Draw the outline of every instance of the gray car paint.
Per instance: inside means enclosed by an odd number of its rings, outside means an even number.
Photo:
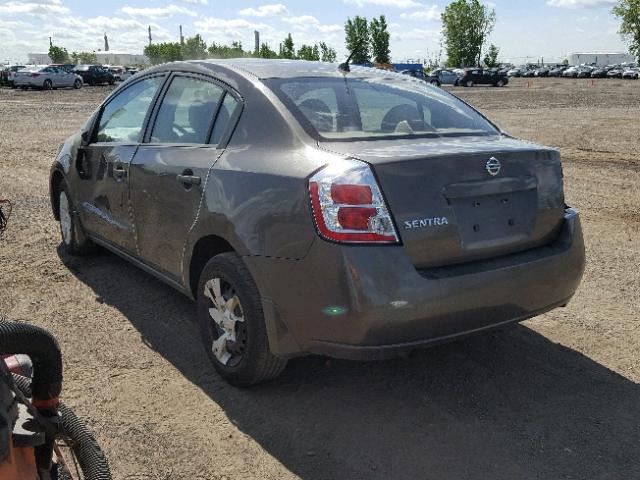
[[[518,321],[567,302],[579,284],[584,264],[584,249],[577,212],[564,209],[559,155],[555,150],[516,140],[501,134],[489,137],[472,137],[317,143],[260,79],[267,78],[294,78],[300,76],[344,77],[335,65],[300,61],[240,60],[179,62],[151,68],[124,82],[112,95],[147,76],[179,71],[211,76],[231,91],[241,100],[242,109],[230,123],[219,148],[164,146],[159,149],[180,149],[181,162],[166,168],[142,166],[133,192],[128,173],[123,182],[105,175],[111,186],[86,188],[77,167],[78,152],[88,149],[86,139],[97,115],[92,116],[83,130],[65,141],[51,169],[52,206],[57,216],[55,187],[62,176],[70,188],[75,214],[87,229],[90,237],[193,298],[192,255],[198,242],[209,236],[219,237],[242,255],[262,295],[271,349],[281,357],[313,352],[352,358],[372,358],[512,321]],[[338,245],[319,239],[310,212],[307,178],[338,155],[360,158],[372,165],[398,223],[417,214],[418,218],[453,214],[453,221],[441,232],[399,232],[404,242],[394,246]],[[509,177],[535,177],[535,195],[529,199],[537,216],[524,239],[502,243],[497,237],[481,248],[465,248],[456,232],[455,209],[443,202],[444,189],[463,182],[474,182],[479,196],[490,181],[481,171],[488,156],[499,155]],[[111,146],[109,153],[130,170],[151,146],[143,144]],[[189,166],[198,168],[202,183],[186,190],[174,178]],[[111,189],[121,196],[123,204],[99,203],[100,195]],[[351,75],[390,75],[353,66]],[[442,169],[441,179],[429,179],[424,165],[433,164],[436,178]],[[463,162],[465,175],[455,176],[457,162]],[[153,225],[158,226],[160,239],[153,236]],[[425,197],[409,208],[416,195]],[[84,203],[97,208],[83,210]],[[164,263],[161,258],[174,255]]]

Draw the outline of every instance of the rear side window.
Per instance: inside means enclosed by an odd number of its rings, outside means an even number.
[[[211,137],[210,143],[217,145],[221,140],[223,135],[226,130],[233,115],[238,106],[239,102],[231,94],[227,93],[224,98],[223,102],[217,115],[213,131]]]
[[[165,77],[151,77],[138,82],[121,92],[110,101],[104,108],[100,118],[97,136],[97,142],[139,142],[146,115],[158,89]]]
[[[210,82],[190,77],[175,77],[172,82],[162,102],[151,136],[151,142],[202,144],[208,143],[209,134],[217,107],[225,92],[222,88]]]

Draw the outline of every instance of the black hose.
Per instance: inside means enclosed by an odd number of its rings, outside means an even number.
[[[42,415],[53,417],[57,415],[58,399],[62,386],[62,360],[60,348],[55,338],[47,331],[39,327],[23,323],[12,322],[4,319],[0,319],[0,354],[26,354],[31,358],[33,365],[32,393],[33,398],[32,402]],[[48,434],[43,445],[35,447],[35,456],[38,467],[45,470],[50,469],[53,450],[54,439]]]
[[[49,400],[56,399],[60,394],[62,386],[62,357],[58,343],[50,333],[39,327],[23,323],[18,323],[0,319],[0,354],[27,354],[33,362],[33,370],[32,391],[34,399],[41,400]]]
[[[84,476],[85,480],[111,480],[112,478],[106,458],[101,448],[84,422],[76,416],[74,412],[62,402],[60,401],[59,410],[62,421],[62,425],[63,435],[69,437],[72,450],[78,460],[82,472]],[[14,379],[19,388],[27,397],[31,397],[31,380],[26,377],[20,375],[14,374]]]

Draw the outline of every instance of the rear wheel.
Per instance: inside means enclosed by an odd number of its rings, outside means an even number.
[[[43,89],[46,90],[51,90],[53,86],[52,81],[48,79],[43,82]]]
[[[474,82],[471,80],[467,80],[465,84],[466,87],[470,87],[469,88],[474,86]]]
[[[242,259],[235,253],[224,253],[214,257],[205,265],[199,281],[197,296],[198,321],[205,350],[218,373],[229,383],[239,386],[248,386],[260,383],[276,377],[281,373],[286,364],[286,360],[275,356],[270,351],[260,295],[254,282]]]
[[[496,87],[502,87],[504,86],[504,82],[501,78],[496,84]]]

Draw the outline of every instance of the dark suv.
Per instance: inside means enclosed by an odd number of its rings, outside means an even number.
[[[116,78],[108,69],[100,65],[78,65],[73,71],[83,78],[84,83],[91,85],[107,84],[111,85],[115,84]]]
[[[457,85],[468,87],[472,87],[476,85],[488,85],[498,87],[502,87],[508,84],[509,81],[507,76],[496,70],[487,70],[480,68],[475,68],[473,69],[466,69],[461,77],[457,81]]]
[[[197,301],[197,314],[205,349],[218,372],[233,384],[248,385],[276,376],[290,357],[311,353],[354,359],[379,359],[524,319],[567,304],[579,285],[585,261],[579,214],[565,204],[559,151],[510,137],[468,105],[447,92],[405,75],[354,66],[348,74],[329,63],[241,59],[171,63],[145,70],[114,91],[89,119],[84,127],[62,144],[49,175],[53,216],[60,221],[63,248],[70,254],[87,254],[98,244],[116,253]]]

